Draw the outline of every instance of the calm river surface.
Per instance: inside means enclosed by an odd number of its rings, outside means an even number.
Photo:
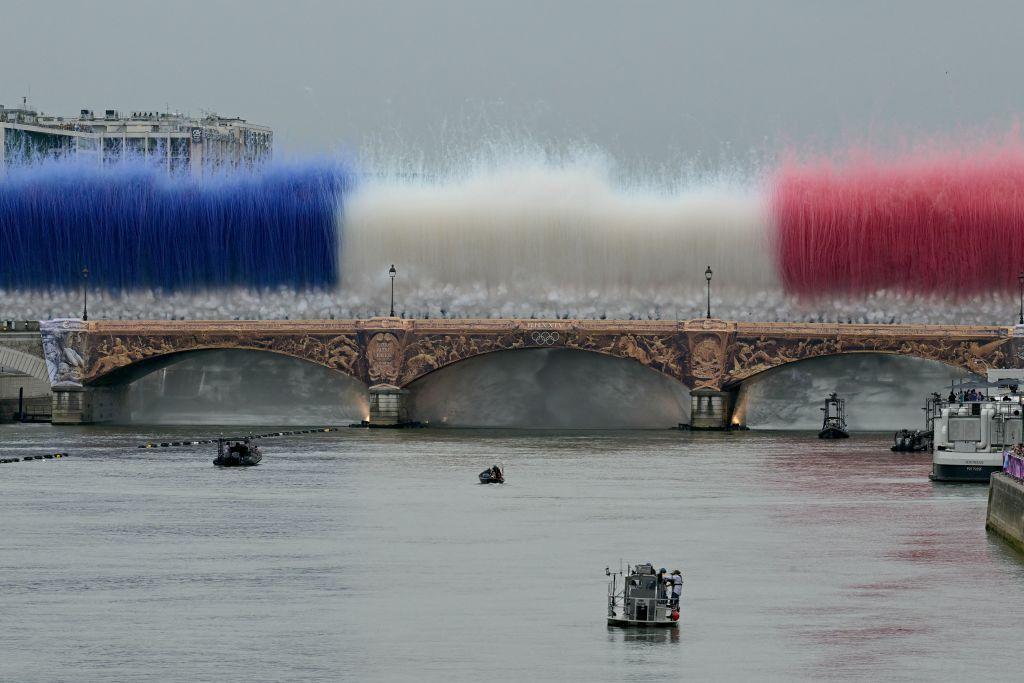
[[[804,433],[691,434],[678,432],[376,431],[353,430],[265,441],[265,461],[257,468],[218,470],[209,447],[138,450],[140,441],[216,435],[216,428],[66,428],[0,425],[0,458],[67,449],[70,459],[0,464],[0,679],[13,681],[202,680],[476,680],[881,679],[1020,680],[1019,642],[1024,635],[1024,560],[984,531],[986,486],[929,483],[929,454],[890,454],[888,435],[856,435],[846,443],[824,442]],[[683,618],[677,633],[639,633],[605,626],[606,566],[618,567],[621,558],[684,571]],[[475,475],[495,460],[505,463],[509,484],[480,487]]]

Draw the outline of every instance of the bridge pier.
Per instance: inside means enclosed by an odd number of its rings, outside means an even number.
[[[732,396],[730,392],[711,389],[698,389],[691,392],[691,429],[698,430],[725,430],[731,428],[732,408]]]
[[[86,424],[90,422],[87,418],[88,391],[85,387],[77,386],[55,386],[52,390],[52,412],[51,419],[53,425],[71,425]]]
[[[78,386],[54,386],[53,390],[51,424],[72,425],[117,422],[126,416],[126,401],[127,387],[121,386],[100,387]]]
[[[405,425],[409,422],[406,398],[409,392],[394,385],[388,384],[377,384],[369,388],[369,417],[368,424],[372,427],[392,427]]]

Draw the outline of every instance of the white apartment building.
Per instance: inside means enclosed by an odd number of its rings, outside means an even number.
[[[70,156],[99,164],[113,163],[131,155],[163,165],[170,172],[189,171],[196,175],[225,165],[238,166],[253,165],[269,159],[272,152],[273,133],[269,127],[250,123],[240,118],[229,118],[212,114],[197,118],[169,112],[138,111],[125,115],[114,109],[105,110],[102,116],[96,116],[92,110],[82,109],[77,117],[50,116],[36,111],[24,103],[18,108],[6,108],[0,104],[0,171],[8,164],[43,156],[60,157]]]

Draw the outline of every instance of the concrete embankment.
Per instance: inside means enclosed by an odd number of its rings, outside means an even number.
[[[986,528],[1000,535],[1019,550],[1024,552],[1024,484],[1005,473],[994,473],[991,478],[989,492]]]

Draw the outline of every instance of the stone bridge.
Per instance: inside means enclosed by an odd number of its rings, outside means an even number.
[[[46,419],[51,411],[51,383],[44,357],[38,323],[31,321],[0,321],[0,422],[31,416],[31,419]]]
[[[371,388],[371,422],[404,421],[404,388],[429,373],[474,356],[528,348],[572,349],[628,359],[675,379],[692,390],[695,426],[723,426],[730,416],[730,397],[742,382],[758,374],[789,363],[822,356],[855,353],[889,353],[931,359],[981,374],[987,369],[1024,367],[1024,347],[1011,326],[950,326],[883,324],[756,323],[703,319],[675,321],[476,319],[448,320],[377,318],[362,320],[260,321],[47,321],[42,324],[43,339],[55,392],[69,395],[55,398],[55,420],[90,421],[89,391],[121,385],[168,362],[176,355],[206,349],[249,349],[285,355],[315,363],[357,379]]]

